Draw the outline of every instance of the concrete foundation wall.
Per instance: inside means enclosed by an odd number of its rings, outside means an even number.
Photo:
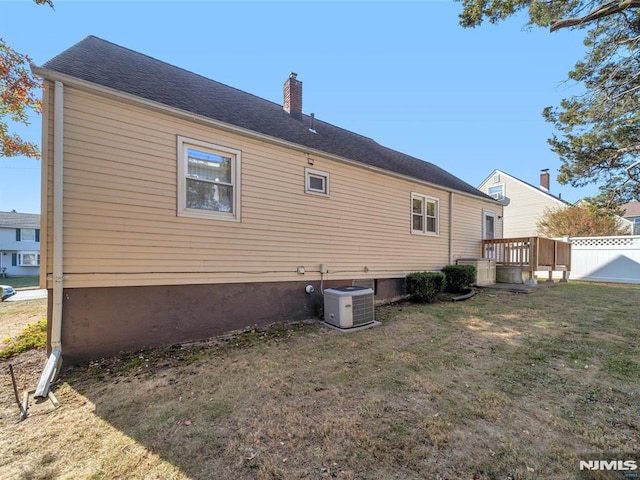
[[[317,318],[323,305],[319,282],[272,282],[265,283],[87,288],[65,289],[63,301],[63,323],[62,342],[65,365],[139,349],[205,339],[231,331],[258,326]],[[404,294],[404,279],[381,279],[376,281],[376,301],[395,298]],[[324,288],[351,285],[349,280],[324,281]],[[312,295],[305,292],[305,285],[314,285],[315,291]],[[49,295],[50,303],[53,296],[50,290]]]

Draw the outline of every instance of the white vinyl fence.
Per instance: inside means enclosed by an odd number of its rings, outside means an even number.
[[[570,239],[572,246],[572,260],[570,278],[577,280],[640,284],[640,236],[615,236],[613,237],[575,237]]]

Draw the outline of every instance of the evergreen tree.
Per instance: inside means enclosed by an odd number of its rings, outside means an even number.
[[[528,24],[532,26],[549,27],[551,32],[564,28],[585,30],[584,44],[588,49],[584,59],[578,61],[568,75],[572,79],[583,84],[586,90],[584,95],[562,100],[559,106],[545,108],[542,116],[556,127],[557,131],[548,141],[553,151],[559,155],[561,162],[558,182],[578,187],[593,183],[600,187],[600,194],[592,200],[602,207],[612,207],[640,197],[640,0],[619,0],[607,1],[585,0],[457,0],[464,6],[459,21],[463,27],[477,27],[485,20],[494,23],[527,9],[529,17]]]

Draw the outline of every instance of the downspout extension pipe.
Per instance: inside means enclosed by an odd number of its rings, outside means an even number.
[[[451,299],[453,302],[462,301],[469,299],[475,295],[477,293],[475,289],[471,288],[470,290],[465,293],[459,296],[453,297]]]
[[[63,175],[64,104],[64,92],[62,82],[56,81],[54,88],[54,112],[53,193],[53,294],[50,337],[51,352],[43,371],[34,395],[36,398],[48,396],[51,383],[59,373],[62,360],[62,307],[64,283],[63,278]]]

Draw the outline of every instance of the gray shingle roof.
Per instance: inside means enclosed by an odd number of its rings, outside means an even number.
[[[569,206],[574,204],[567,201],[562,199],[562,198],[547,191],[538,186],[535,186],[534,184],[527,182],[504,171],[497,169],[483,181],[481,185],[483,184],[497,172],[507,175],[513,179],[517,181],[534,189],[540,193],[555,200],[565,204]]]
[[[29,228],[36,229],[40,228],[40,215],[38,214],[21,213],[13,211],[11,212],[0,212],[0,228]]]
[[[310,117],[306,115],[300,120],[291,117],[280,105],[228,86],[93,36],[89,36],[44,64],[37,72],[46,78],[52,72],[57,72],[136,96],[275,138],[438,185],[453,190],[486,198],[490,198],[472,186],[435,165],[385,147],[371,139],[340,128],[316,118],[314,122],[316,134],[309,131]]]
[[[638,201],[635,201],[628,203],[621,206],[622,209],[624,213],[623,217],[635,217],[640,216],[640,202]]]

